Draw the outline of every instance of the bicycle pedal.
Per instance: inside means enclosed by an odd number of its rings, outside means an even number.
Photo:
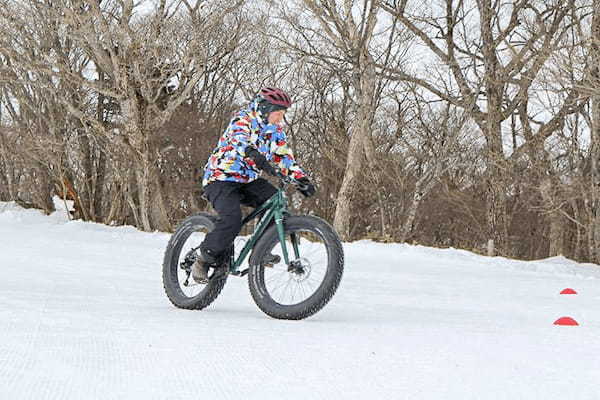
[[[202,285],[205,283],[198,283],[197,281],[193,281],[191,282],[184,282],[183,286],[186,287],[193,287]],[[205,282],[208,283],[208,281]]]
[[[210,278],[209,277],[210,280],[217,279],[221,278],[225,276],[229,273],[229,267],[225,266],[221,266],[219,267],[214,269],[214,271]]]
[[[263,267],[273,268],[275,264],[277,264],[281,261],[281,257],[278,255],[269,254],[263,258],[263,260],[261,264]]]

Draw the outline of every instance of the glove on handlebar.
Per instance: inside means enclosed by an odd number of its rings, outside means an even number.
[[[314,195],[316,193],[316,189],[315,187],[306,176],[302,178],[298,179],[298,183],[300,184],[298,187],[298,191],[304,195],[305,197],[309,197]]]
[[[257,149],[253,147],[249,147],[246,151],[246,156],[252,159],[259,168],[267,173],[272,176],[277,176],[277,170],[269,162],[264,155],[260,153]]]

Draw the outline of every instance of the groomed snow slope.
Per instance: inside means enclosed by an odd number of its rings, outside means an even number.
[[[140,232],[130,227],[113,227],[67,220],[64,212],[46,216],[35,210],[24,210],[10,203],[0,203],[0,399],[391,399],[600,399],[600,267],[557,258],[534,262],[481,257],[465,251],[360,242],[345,244],[346,268],[339,291],[328,306],[312,318],[297,322],[273,320],[261,313],[251,300],[245,279],[232,277],[216,302],[203,312],[174,309],[164,294],[161,279],[162,256],[169,234]],[[552,325],[556,318],[569,315],[581,324],[573,328]],[[566,286],[576,289],[579,295],[558,295]]]

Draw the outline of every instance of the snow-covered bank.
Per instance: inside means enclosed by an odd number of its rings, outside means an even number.
[[[0,204],[0,399],[261,399],[363,399],[597,399],[600,376],[600,267],[558,258],[532,262],[483,257],[464,251],[362,241],[345,244],[346,272],[337,295],[322,312],[303,322],[272,321],[253,304],[244,279],[231,278],[219,299],[207,310],[196,312],[174,309],[163,294],[160,270],[168,233],[142,233],[131,227],[113,227],[68,220],[65,210],[48,216],[7,203]],[[573,317],[581,324],[577,327],[553,327],[552,322],[565,314]],[[558,293],[566,287],[574,287],[580,294],[562,297]]]

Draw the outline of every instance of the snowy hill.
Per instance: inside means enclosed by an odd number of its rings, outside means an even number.
[[[600,267],[557,258],[534,262],[481,257],[465,251],[432,249],[418,246],[379,244],[365,241],[345,244],[346,269],[339,291],[325,309],[310,319],[297,322],[270,319],[253,304],[245,279],[231,277],[217,302],[203,312],[176,310],[164,295],[161,279],[162,256],[169,234],[140,232],[130,227],[113,227],[68,220],[64,211],[46,217],[36,210],[24,210],[10,203],[0,203],[0,399],[412,399],[600,399]],[[556,318],[569,315],[577,320],[581,326],[553,326]],[[577,295],[558,295],[567,286],[579,291]]]

